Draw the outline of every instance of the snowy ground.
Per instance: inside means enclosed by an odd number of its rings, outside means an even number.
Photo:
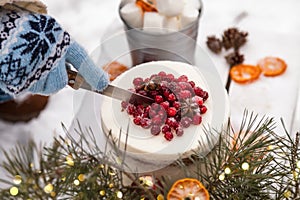
[[[250,32],[250,43],[246,45],[243,51],[247,53],[247,62],[254,63],[258,59],[264,56],[270,55],[283,55],[288,62],[290,68],[296,71],[289,71],[285,76],[290,76],[289,81],[285,83],[291,87],[282,89],[287,95],[281,95],[279,99],[276,90],[274,82],[267,80],[260,82],[266,85],[255,83],[257,87],[249,86],[243,88],[235,83],[231,89],[231,105],[235,105],[231,111],[234,120],[238,121],[241,117],[240,115],[245,107],[255,110],[268,112],[277,117],[282,117],[288,121],[288,127],[292,122],[291,113],[294,109],[297,100],[295,95],[299,78],[297,76],[299,73],[299,47],[300,25],[298,9],[300,5],[298,0],[278,1],[268,0],[243,2],[242,4],[237,0],[233,0],[223,1],[219,0],[209,1],[204,0],[204,12],[200,22],[199,37],[200,45],[205,46],[205,39],[208,34],[220,33],[226,28],[235,24],[233,23],[236,16],[246,11],[248,17],[240,24],[238,24],[241,28]],[[49,14],[55,17],[59,22],[78,42],[84,46],[89,53],[93,52],[99,45],[103,35],[107,35],[111,34],[107,30],[111,29],[118,18],[118,10],[119,0],[43,0],[48,6]],[[7,149],[12,148],[18,142],[26,142],[28,138],[33,138],[38,142],[44,143],[51,141],[52,137],[63,133],[60,123],[64,123],[67,127],[71,126],[73,120],[80,103],[83,93],[66,88],[56,94],[51,96],[47,108],[41,113],[39,117],[28,123],[22,123],[12,124],[0,121],[0,147]],[[209,54],[215,63],[223,81],[227,76],[227,68],[224,60],[217,55]],[[244,99],[240,98],[241,94],[246,88],[250,97],[259,94],[267,96],[265,92],[270,90],[270,103],[266,107],[264,99],[260,97],[251,99],[244,95]],[[0,153],[0,162],[3,157]],[[0,177],[4,176],[0,171]],[[283,109],[279,106],[284,105]]]

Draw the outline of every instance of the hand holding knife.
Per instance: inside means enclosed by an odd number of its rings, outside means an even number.
[[[100,94],[111,97],[118,100],[128,102],[134,104],[140,104],[149,105],[153,103],[154,103],[154,99],[148,97],[131,91],[114,86],[110,84],[101,92],[92,89],[92,88],[78,72],[72,69],[71,68],[70,64],[66,64],[66,66],[68,77],[68,85],[74,89],[76,90],[80,88]]]

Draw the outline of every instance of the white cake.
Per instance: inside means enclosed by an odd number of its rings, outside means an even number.
[[[108,97],[105,98],[101,106],[101,112],[102,128],[107,135],[110,131],[122,151],[126,148],[127,158],[130,166],[146,170],[152,170],[155,168],[161,168],[171,163],[179,157],[179,156],[186,157],[192,154],[194,150],[199,150],[203,153],[208,153],[214,145],[208,145],[208,138],[212,139],[215,142],[214,136],[204,133],[204,128],[208,129],[212,122],[213,118],[213,113],[216,112],[213,105],[214,99],[210,96],[206,102],[205,100],[205,105],[207,108],[207,112],[202,115],[202,123],[199,125],[192,125],[184,130],[184,134],[181,136],[175,136],[172,141],[167,141],[162,134],[155,136],[151,134],[149,129],[145,129],[132,123],[132,116],[130,116],[125,112],[121,112],[121,102]],[[147,78],[161,71],[173,74],[176,78],[181,75],[185,75],[199,87],[211,94],[210,88],[205,78],[198,68],[181,62],[161,61],[149,62],[132,68],[125,72],[112,82],[112,84],[125,89],[134,88],[132,82],[135,77]],[[126,135],[128,129],[128,137]]]

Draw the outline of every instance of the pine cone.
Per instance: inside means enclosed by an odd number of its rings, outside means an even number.
[[[214,36],[209,36],[207,37],[207,41],[206,43],[209,49],[215,53],[217,54],[221,52],[222,48],[222,43],[220,39],[219,39]]]
[[[246,43],[248,34],[249,33],[240,31],[236,28],[230,28],[226,30],[225,30],[222,37],[222,42],[225,49],[227,50],[233,47],[235,50],[236,51],[243,45]]]
[[[234,52],[229,54],[226,56],[225,57],[225,58],[227,62],[230,66],[234,66],[240,64],[244,62],[244,55],[239,53],[238,51],[234,51]]]

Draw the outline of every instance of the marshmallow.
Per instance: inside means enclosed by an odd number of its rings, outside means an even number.
[[[184,0],[156,0],[156,7],[159,13],[168,17],[172,17],[180,15],[180,14],[183,10],[184,4]]]
[[[165,17],[164,25],[164,29],[165,28],[167,32],[175,32],[180,30],[180,23],[178,17]]]
[[[199,10],[193,7],[189,6],[184,6],[184,8],[180,17],[181,23],[181,27],[183,28],[190,24],[196,20],[197,20],[197,19],[199,15]]]
[[[133,27],[134,28],[141,28],[143,25],[143,13],[142,9],[133,2],[127,4],[122,7],[120,11],[123,18],[129,26]]]
[[[143,29],[147,31],[154,32],[164,32],[164,18],[166,18],[158,13],[154,12],[145,12],[144,15],[144,20]]]
[[[201,5],[200,0],[185,0],[185,5],[189,7],[193,7],[198,10],[200,9]]]

